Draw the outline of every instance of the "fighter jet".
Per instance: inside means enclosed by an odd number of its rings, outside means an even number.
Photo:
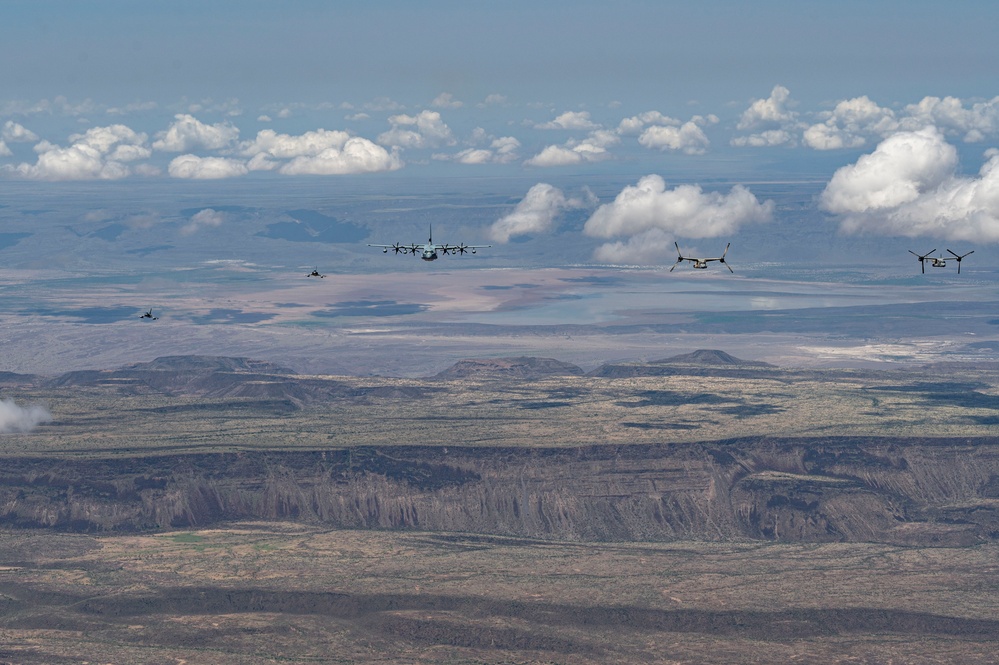
[[[429,241],[422,245],[414,244],[406,245],[397,243],[392,245],[368,244],[368,246],[382,248],[385,254],[391,249],[395,254],[404,253],[419,254],[424,261],[433,261],[439,258],[438,251],[445,255],[449,254],[464,254],[469,251],[474,255],[477,249],[491,247],[491,245],[467,245],[463,244],[451,245],[446,244],[442,245],[432,243],[432,227],[431,225]]]
[[[139,317],[141,319],[157,320],[159,318],[154,316],[153,316],[151,307],[150,309]]]
[[[724,260],[730,245],[730,243],[727,244],[725,249],[720,257],[706,258],[684,257],[676,241],[675,244],[678,254],[678,258],[668,272],[672,272],[675,267],[684,261],[688,261],[692,263],[692,267],[696,269],[706,269],[708,266],[708,262],[717,261],[725,265],[734,274],[732,267]]]
[[[326,276],[318,272],[318,267],[315,267],[313,271],[306,276],[311,277],[316,277],[323,278]]]

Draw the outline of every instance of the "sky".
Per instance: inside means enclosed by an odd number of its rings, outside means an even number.
[[[118,0],[87,2],[10,0],[0,10],[0,180],[43,183],[127,180],[219,181],[266,174],[275,185],[293,177],[527,177],[535,180],[509,218],[498,220],[487,235],[499,243],[552,230],[565,210],[586,209],[593,213],[583,232],[618,244],[596,249],[595,258],[608,260],[634,246],[665,248],[678,238],[717,237],[773,216],[772,205],[752,193],[752,180],[790,178],[827,182],[814,207],[837,221],[844,233],[936,238],[984,243],[999,242],[999,93],[990,70],[999,52],[992,30],[999,8],[979,1],[827,2],[791,0],[689,2],[481,2],[230,1],[143,3]],[[565,174],[630,176],[613,201],[564,192],[550,184]]]
[[[868,217],[889,215],[884,233],[909,235],[933,234],[992,243],[999,239],[989,170],[999,132],[999,94],[989,70],[999,52],[992,30],[999,9],[983,2],[824,2],[777,0],[758,2],[450,2],[228,2],[10,1],[0,11],[0,178],[49,182],[154,178],[192,180],[239,178],[258,172],[280,177],[367,174],[424,177],[535,176],[540,185],[564,173],[607,174],[656,175],[751,180],[755,176],[828,178],[833,185],[821,209],[844,219],[844,229],[882,231]],[[967,204],[926,227],[905,220],[940,212],[941,201],[965,196]],[[924,170],[904,167],[899,151],[919,150]],[[863,159],[876,161],[892,182],[873,182]],[[882,144],[897,134],[894,158]],[[918,196],[884,195],[886,188]],[[928,141],[917,132],[937,129]]]
[[[731,242],[735,279],[835,279],[850,295],[857,274],[819,273],[816,264],[877,266],[875,290],[906,270],[905,278],[922,279],[906,250],[971,251],[961,285],[997,263],[990,249],[999,241],[999,88],[992,70],[999,59],[999,5],[970,0],[689,2],[576,0],[486,2],[238,1],[8,0],[0,4],[0,280],[11,295],[62,293],[61,302],[20,302],[18,312],[56,318],[69,310],[88,322],[182,296],[183,275],[196,273],[222,289],[211,303],[183,300],[191,325],[272,315],[296,300],[279,292],[283,277],[314,265],[341,278],[367,273],[334,302],[307,302],[325,314],[364,311],[418,318],[445,310],[457,301],[502,312],[527,302],[550,318],[610,320],[631,287],[593,275],[469,282],[466,293],[432,301],[364,286],[373,273],[421,274],[434,269],[543,270],[550,266],[649,266],[666,271],[682,249],[715,257]],[[424,242],[432,222],[436,241],[493,245],[476,257],[445,257],[434,266],[384,256],[364,243]],[[225,305],[227,290],[249,282],[254,271],[270,271],[266,313]],[[118,271],[115,302],[94,315],[108,271]],[[776,302],[770,297],[748,295],[707,309]],[[575,279],[592,279],[593,293],[562,293]],[[992,298],[993,279],[981,278],[984,297]],[[808,285],[799,303],[819,302]],[[925,301],[906,290],[906,302]]]

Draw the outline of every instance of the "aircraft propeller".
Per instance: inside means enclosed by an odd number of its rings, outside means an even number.
[[[917,257],[920,262],[923,274],[925,274],[925,261],[932,253],[936,251],[936,247],[925,255],[920,255],[915,252],[907,250],[912,254]]]
[[[975,251],[973,250],[963,255],[959,255],[948,248],[947,251],[953,255],[958,263],[958,269],[957,271],[960,275],[961,267],[961,262],[963,258],[969,255]]]

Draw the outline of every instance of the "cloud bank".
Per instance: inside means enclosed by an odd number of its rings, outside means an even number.
[[[38,425],[52,420],[50,413],[44,408],[40,406],[32,406],[25,408],[19,406],[12,400],[0,400],[0,434],[11,433],[22,433],[31,431]]]
[[[65,180],[111,180],[123,178],[135,173],[149,173],[145,168],[132,169],[129,163],[150,157],[151,151],[145,144],[148,136],[136,132],[124,125],[91,128],[84,133],[70,136],[71,146],[63,147],[42,140],[34,149],[38,156],[36,164],[22,163],[15,167],[4,169],[32,179],[56,181]]]

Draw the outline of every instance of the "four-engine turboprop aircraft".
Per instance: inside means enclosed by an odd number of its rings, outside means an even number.
[[[676,241],[675,244],[678,254],[678,258],[668,272],[672,272],[675,267],[684,261],[688,261],[692,263],[692,267],[696,269],[706,269],[708,266],[708,262],[717,261],[725,265],[734,274],[734,270],[728,264],[725,259],[730,243],[727,244],[724,251],[720,257],[704,258],[684,257]]]
[[[442,245],[432,243],[432,227],[431,225],[428,243],[421,245],[415,244],[405,245],[397,243],[392,245],[368,244],[368,246],[382,248],[385,254],[391,249],[395,254],[404,253],[419,254],[424,261],[432,261],[438,258],[438,251],[445,255],[450,254],[464,254],[469,251],[474,255],[477,249],[491,247],[491,245],[467,245],[463,244],[453,245],[446,244]]]
[[[925,275],[925,262],[930,261],[931,267],[946,267],[947,261],[955,260],[958,265],[958,275],[961,271],[961,261],[967,256],[974,252],[974,250],[970,251],[963,255],[959,255],[948,248],[947,252],[951,254],[951,257],[937,256],[938,257],[929,256],[937,250],[934,249],[924,255],[920,255],[915,252],[908,250],[911,254],[917,257],[921,265],[921,272]]]

